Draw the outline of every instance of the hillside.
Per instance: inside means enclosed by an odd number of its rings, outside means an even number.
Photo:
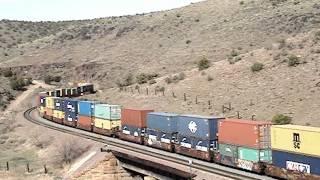
[[[288,114],[298,121],[303,118],[302,124],[313,121],[320,112],[315,107],[318,102],[317,91],[319,48],[317,32],[320,28],[320,5],[318,0],[301,1],[293,0],[257,0],[253,1],[213,0],[208,0],[181,8],[167,11],[131,16],[113,17],[82,21],[61,22],[46,34],[11,51],[21,51],[25,52],[2,59],[0,67],[12,67],[17,74],[29,76],[40,79],[49,74],[62,76],[64,83],[72,81],[77,82],[88,81],[96,83],[103,93],[96,96],[106,99],[115,103],[120,103],[124,105],[141,105],[153,107],[159,110],[214,114],[221,114],[221,105],[232,101],[233,110],[226,115],[233,115],[238,111],[245,117],[250,117],[254,113],[258,119],[270,119],[276,112]],[[208,109],[204,109],[205,105],[201,106],[191,106],[191,102],[181,102],[175,99],[156,99],[137,96],[138,100],[133,104],[130,93],[124,94],[118,91],[117,84],[122,86],[133,83],[141,73],[150,74],[157,77],[156,84],[148,85],[152,89],[156,86],[163,87],[167,90],[174,89],[179,96],[184,92],[193,97],[197,95],[204,104],[210,99],[214,105]],[[186,79],[178,83],[167,84],[163,82],[165,77],[182,72],[186,73]],[[198,72],[196,62],[205,57],[211,62],[212,66],[203,72]],[[298,56],[302,63],[297,66],[290,67],[285,63],[291,55]],[[265,65],[262,71],[254,73],[250,72],[250,66],[256,61],[261,62]],[[212,80],[208,81],[208,75],[212,76]],[[234,65],[229,63],[237,61]],[[130,87],[135,88],[135,84]]]

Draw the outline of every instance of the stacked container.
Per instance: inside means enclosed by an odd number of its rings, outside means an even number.
[[[38,108],[40,117],[44,117],[43,116],[45,112],[46,102],[45,103],[46,97],[48,95],[44,95],[42,94],[38,96]]]
[[[121,114],[121,129],[120,138],[126,140],[133,142],[140,143],[138,144],[143,144],[143,139],[145,134],[147,119],[147,115],[149,112],[153,112],[153,110],[149,110],[131,109],[122,109]]]
[[[194,115],[182,115],[178,117],[177,128],[178,134],[175,146],[175,151],[178,153],[199,158],[204,160],[211,161],[213,157],[213,151],[217,146],[218,120],[223,119],[218,117],[210,117]]]
[[[226,119],[219,122],[219,129],[218,133],[219,139],[219,154],[215,157],[215,161],[227,165],[237,167],[248,170],[258,172],[263,171],[264,163],[268,163],[272,161],[270,135],[270,131],[271,123],[263,121],[254,121],[238,119]]]
[[[79,101],[78,104],[78,115],[77,128],[83,129],[84,130],[91,131],[93,130],[94,116],[94,108],[96,103],[97,105],[97,102],[91,101]]]
[[[161,112],[152,112],[147,114],[147,126],[145,138],[145,143],[149,146],[150,146],[162,149],[169,151],[173,151],[174,147],[174,146],[173,142],[176,140],[177,136],[177,124],[178,116],[177,114]]]
[[[57,97],[53,97],[49,96],[45,98],[45,105],[43,117],[52,121],[53,119],[53,111],[55,106],[54,105],[54,99]]]
[[[280,174],[276,174],[281,177],[286,178],[286,171],[295,171],[298,176],[297,179],[311,179],[307,176],[318,176],[314,178],[320,178],[320,128],[304,126],[292,125],[274,125],[271,129],[271,143],[272,151],[273,165],[267,169],[270,171],[275,171],[271,173],[282,172],[284,173]],[[277,170],[276,166],[282,168],[282,171]]]
[[[121,114],[121,106],[119,105],[99,104],[94,105],[94,122],[93,131],[98,133],[100,134],[104,134],[110,136],[115,135],[116,133],[119,129],[121,125],[121,120],[120,122]]]
[[[68,126],[76,127],[77,126],[78,114],[78,100],[69,99],[65,99],[64,103],[64,107],[65,117],[63,121],[64,124]]]
[[[63,123],[65,117],[64,108],[65,105],[63,104],[65,103],[64,99],[56,97],[56,98],[53,99],[54,103],[53,115],[52,116],[53,118],[52,119],[53,121],[58,123],[61,124]]]

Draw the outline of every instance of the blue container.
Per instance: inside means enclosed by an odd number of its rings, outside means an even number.
[[[127,125],[122,125],[121,130],[122,128],[122,133],[125,134],[133,136],[143,136],[144,134],[144,129],[139,128]]]
[[[75,112],[67,111],[65,113],[65,120],[71,122],[77,121],[78,117],[77,119],[77,114]]]
[[[54,108],[55,110],[64,111],[65,104],[63,103],[65,103],[64,99],[60,98],[54,98]]]
[[[155,136],[157,141],[167,143],[171,143],[171,141],[174,135],[171,133],[163,132],[156,130],[147,128],[146,131],[146,136],[148,137],[150,135]]]
[[[300,154],[296,154],[287,152],[272,150],[272,157],[273,165],[279,167],[286,169],[298,171],[311,174],[320,175],[320,158],[318,157],[313,157]]]
[[[147,114],[147,128],[155,130],[162,132],[171,133],[177,132],[177,124],[178,116],[177,114],[161,112],[152,112]]]
[[[39,102],[41,106],[45,107],[45,104],[46,100],[45,102],[46,98],[45,96],[39,96],[39,101],[41,102]]]
[[[188,137],[180,135],[178,135],[178,144],[183,147],[194,149],[201,151],[205,151],[206,152],[210,150],[210,149],[212,150],[217,149],[217,140],[204,140],[192,137]]]
[[[204,140],[204,139],[211,140],[215,140],[217,139],[218,127],[218,120],[222,118],[193,115],[182,115],[180,116],[179,116],[177,129],[180,135],[183,135],[187,137],[193,137],[198,138]]]
[[[78,112],[78,100],[69,99],[65,99],[64,107],[64,111],[67,112],[72,112],[77,114]]]
[[[91,101],[79,101],[78,104],[78,114],[85,116],[90,116],[88,117],[94,116],[94,107],[96,103],[97,102]]]

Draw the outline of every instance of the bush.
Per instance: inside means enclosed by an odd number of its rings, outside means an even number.
[[[142,84],[146,83],[150,80],[154,79],[154,78],[158,77],[158,74],[156,73],[148,74],[142,73],[140,74],[136,77],[136,79],[138,84]]]
[[[261,63],[255,62],[257,63],[254,63],[251,67],[251,71],[253,72],[257,72],[263,69],[264,65]]]
[[[208,81],[212,81],[213,79],[213,77],[209,75],[208,74],[207,79]]]
[[[300,61],[298,57],[294,55],[290,55],[288,58],[288,66],[296,66],[300,64]]]
[[[276,115],[272,118],[272,122],[277,125],[279,125],[290,124],[292,120],[292,118],[288,116],[286,116],[282,114],[278,114]]]
[[[26,85],[30,85],[26,83],[24,79],[20,78],[16,79],[14,78],[12,79],[11,79],[10,83],[10,87],[14,90],[23,90],[23,89]]]
[[[172,83],[172,77],[166,77],[165,80],[166,83],[168,84]]]
[[[154,79],[153,79],[149,81],[150,86],[151,85],[157,83]]]
[[[206,69],[210,67],[210,61],[205,57],[203,57],[198,63],[198,67],[199,71]]]
[[[47,76],[44,78],[44,82],[47,84],[51,84],[51,78],[52,80],[51,76]]]
[[[133,84],[133,75],[130,73],[126,75],[123,80],[118,80],[116,83],[119,88],[126,87],[124,86],[129,86]]]
[[[72,139],[65,142],[59,147],[58,154],[58,159],[60,159],[60,162],[67,163],[65,164],[69,164],[71,163],[85,152],[89,149],[89,146],[84,146],[80,144],[82,143],[76,140]]]
[[[7,69],[3,71],[2,74],[6,77],[12,77],[13,76],[13,72],[9,69]]]
[[[233,49],[230,54],[231,57],[235,57],[239,55],[239,53]]]

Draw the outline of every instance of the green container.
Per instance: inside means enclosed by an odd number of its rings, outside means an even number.
[[[95,104],[94,111],[94,113],[95,117],[104,119],[109,120],[117,120],[121,119],[121,106],[119,105],[100,104],[99,104]]]
[[[262,161],[264,162],[268,162],[272,160],[271,150],[260,150],[249,148],[243,147],[239,147],[238,150],[238,159],[247,160],[247,161],[256,162]]]
[[[238,154],[237,147],[237,146],[226,144],[219,144],[219,151],[221,155],[230,157],[237,158],[237,152]]]

